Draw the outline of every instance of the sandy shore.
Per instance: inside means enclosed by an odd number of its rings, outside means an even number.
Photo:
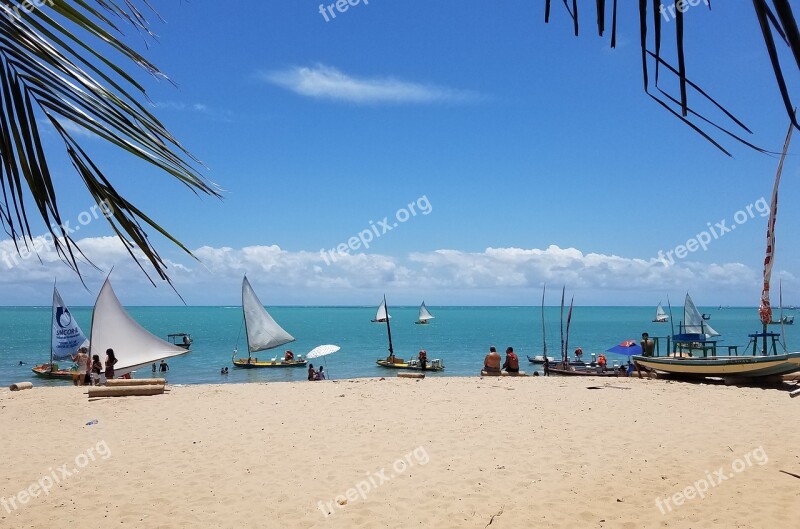
[[[89,401],[80,388],[41,388],[15,393],[0,389],[0,447],[5,459],[0,479],[0,525],[7,527],[271,527],[279,528],[425,527],[513,528],[522,527],[720,527],[753,528],[796,527],[800,520],[800,479],[780,471],[800,474],[800,399],[790,399],[785,391],[641,380],[580,380],[559,378],[485,379],[473,378],[395,379],[173,387],[167,395]]]

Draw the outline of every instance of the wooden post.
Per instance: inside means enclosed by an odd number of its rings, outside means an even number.
[[[111,387],[90,387],[88,390],[88,398],[107,397],[136,396],[144,396],[155,395],[164,393],[164,385],[146,385],[144,386],[133,386]]]
[[[800,396],[800,389],[798,389],[791,392],[790,393],[790,397],[792,398]]]

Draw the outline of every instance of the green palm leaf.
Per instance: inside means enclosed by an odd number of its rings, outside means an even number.
[[[80,276],[80,264],[88,262],[64,225],[39,125],[43,121],[53,126],[74,169],[92,198],[108,212],[107,218],[113,230],[125,244],[131,256],[143,270],[146,262],[150,262],[159,278],[169,281],[166,265],[149,239],[145,229],[153,229],[191,255],[190,251],[145,213],[118,193],[109,175],[95,163],[66,123],[74,124],[175,178],[196,194],[220,196],[219,188],[200,174],[201,163],[184,148],[139,100],[146,97],[145,89],[125,71],[131,62],[156,77],[165,77],[156,67],[122,41],[118,24],[127,24],[148,37],[152,37],[147,19],[132,0],[46,0],[37,7],[8,0],[0,0],[0,189],[0,224],[16,244],[29,245],[33,236],[29,219],[31,206],[46,225],[58,255]],[[158,16],[146,0],[140,3]],[[114,63],[108,55],[115,55],[121,59]]]

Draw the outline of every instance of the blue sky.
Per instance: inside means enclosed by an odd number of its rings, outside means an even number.
[[[178,289],[189,304],[237,304],[242,273],[247,272],[265,304],[373,304],[385,291],[396,304],[414,304],[424,297],[430,304],[537,304],[542,282],[567,285],[581,305],[654,305],[668,294],[678,300],[688,289],[699,305],[754,305],[758,302],[766,220],[757,212],[724,236],[668,266],[656,259],[725,218],[729,227],[737,211],[770,196],[777,160],[725,141],[735,158],[728,158],[657,105],[642,90],[637,15],[632,9],[620,13],[617,50],[596,35],[593,2],[584,2],[581,37],[575,38],[564,6],[555,1],[551,24],[544,25],[541,2],[362,2],[326,23],[315,1],[249,2],[229,7],[203,2],[159,2],[166,25],[153,21],[159,40],[144,53],[178,84],[154,81],[140,72],[157,115],[209,169],[206,174],[224,189],[224,199],[196,198],[175,183],[88,136],[82,140],[125,193],[203,259],[199,265],[153,234],[157,247],[169,262]],[[686,16],[688,75],[752,127],[756,144],[779,151],[788,123],[750,5],[730,2],[690,8]],[[103,275],[86,267],[88,291],[45,251],[41,263],[33,258],[2,270],[0,304],[47,304],[53,277],[57,277],[68,304],[92,304]],[[180,302],[168,287],[152,288],[127,259],[100,219],[81,227],[92,258],[105,272],[115,265],[114,282],[124,304],[175,304]],[[800,195],[800,150],[795,141],[783,175],[775,273],[783,278],[785,299],[800,304],[797,200]],[[329,266],[318,252],[342,243],[423,196],[430,206],[429,214],[419,214]],[[75,219],[92,205],[66,164],[58,182],[65,217]],[[800,80],[785,52],[791,87],[800,86]],[[673,39],[675,22],[664,21],[665,39]],[[140,37],[130,39],[141,50]]]

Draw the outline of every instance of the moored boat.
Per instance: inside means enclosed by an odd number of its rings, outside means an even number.
[[[419,308],[418,319],[415,323],[418,324],[428,324],[430,320],[435,318],[428,310],[426,306],[424,300]],[[385,310],[385,304],[384,307]]]
[[[32,372],[39,376],[60,379],[72,379],[74,375],[85,372],[84,365],[72,370],[61,369],[57,361],[71,361],[81,347],[88,347],[89,343],[80,327],[61,297],[54,284],[51,323],[51,337],[50,358],[49,362],[32,367]]]
[[[678,335],[673,335],[673,355],[664,357],[638,355],[633,357],[635,364],[649,368],[661,373],[686,376],[709,377],[740,377],[753,378],[774,375],[783,375],[800,371],[800,352],[779,354],[777,348],[779,333],[767,332],[767,327],[773,320],[770,298],[770,282],[775,252],[775,227],[777,215],[778,192],[783,165],[787,153],[793,130],[790,125],[774,182],[767,231],[767,243],[763,274],[763,287],[759,312],[762,328],[761,332],[750,334],[753,354],[738,356],[716,356],[716,341],[712,338],[719,335],[706,322],[704,317],[700,315],[688,294],[684,308],[685,324]],[[697,351],[702,352],[702,357],[693,355]],[[688,351],[688,357],[679,355]]]
[[[663,307],[660,301],[657,307],[655,317],[652,321],[656,323],[666,323],[669,321],[669,317]]]
[[[242,306],[248,354],[247,358],[237,358],[238,349],[234,349],[232,360],[234,366],[240,368],[284,368],[305,366],[308,362],[301,357],[295,358],[288,352],[281,358],[274,357],[268,361],[259,361],[252,353],[273,349],[294,341],[294,337],[286,331],[272,318],[258,298],[245,275],[242,284]]]
[[[381,308],[383,317],[382,323],[386,323],[387,331],[389,356],[384,359],[377,359],[376,364],[381,367],[395,369],[411,370],[430,371],[443,371],[445,367],[443,363],[440,359],[434,359],[429,361],[426,357],[419,359],[413,359],[408,361],[395,357],[392,342],[390,320],[391,317],[388,311],[385,295],[377,316],[381,316]]]
[[[387,311],[385,297],[383,301],[379,306],[377,310],[376,315],[374,319],[370,320],[373,323],[383,323],[387,322],[389,318],[391,318]]]

